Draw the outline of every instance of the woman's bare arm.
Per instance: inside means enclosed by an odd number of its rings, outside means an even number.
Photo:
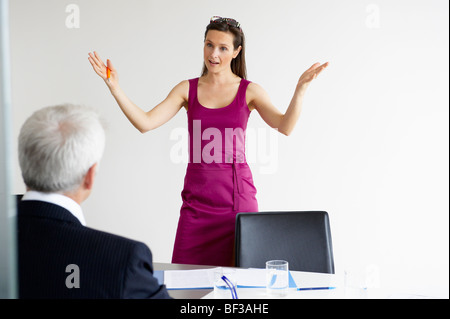
[[[132,102],[120,87],[118,83],[118,75],[117,71],[112,64],[110,60],[107,60],[107,65],[104,64],[96,51],[94,54],[89,53],[89,60],[94,70],[105,82],[122,111],[131,123],[142,133],[152,130],[162,125],[174,117],[183,106],[187,106],[189,83],[187,80],[181,82],[171,90],[166,99],[149,111],[145,111]],[[107,68],[110,68],[110,79],[107,78]]]
[[[281,133],[287,136],[292,132],[297,122],[301,112],[304,97],[307,88],[313,79],[315,79],[329,63],[328,62],[321,65],[316,63],[303,73],[298,82],[292,99],[288,108],[283,115],[272,103],[268,95],[261,86],[254,83],[250,83],[248,92],[249,106],[252,109],[256,109],[264,121],[271,127],[276,129]]]

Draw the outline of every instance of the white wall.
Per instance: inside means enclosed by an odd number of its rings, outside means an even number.
[[[349,1],[249,0],[208,1],[144,0],[66,0],[13,0],[11,4],[12,84],[15,140],[23,122],[34,111],[44,106],[67,102],[86,104],[98,108],[108,123],[107,146],[93,195],[83,204],[87,225],[147,242],[157,262],[170,262],[181,201],[181,194],[186,163],[177,163],[171,152],[180,142],[169,137],[188,125],[184,110],[163,127],[142,135],[126,120],[101,79],[93,72],[87,58],[89,51],[97,50],[103,59],[110,58],[118,70],[122,88],[136,104],[147,111],[164,99],[172,87],[182,80],[199,76],[202,64],[202,45],[204,30],[212,14],[233,17],[240,21],[247,37],[247,57],[249,79],[263,86],[281,112],[286,110],[299,77],[312,63],[329,61],[330,65],[309,88],[300,120],[291,136],[274,135],[256,112],[251,115],[249,126],[255,138],[248,148],[254,155],[251,165],[257,190],[260,210],[326,210],[330,213],[337,273],[350,265],[367,271],[381,287],[396,292],[448,297],[449,267],[448,171],[449,99],[448,0]],[[70,28],[73,21],[65,8],[74,3],[79,9],[79,28]],[[16,163],[14,191],[23,192],[24,186]]]

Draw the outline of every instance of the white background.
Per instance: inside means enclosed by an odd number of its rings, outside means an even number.
[[[21,125],[32,112],[42,107],[67,102],[89,105],[98,109],[107,122],[107,144],[93,194],[82,206],[89,226],[144,241],[151,248],[155,262],[170,262],[178,219],[186,163],[178,163],[171,154],[181,142],[170,138],[171,134],[187,128],[186,112],[182,110],[166,125],[142,136],[125,118],[103,82],[93,71],[88,61],[88,52],[96,50],[105,61],[108,57],[118,70],[121,85],[129,97],[143,109],[149,110],[165,98],[174,85],[183,80],[199,76],[202,67],[204,30],[211,16],[220,15],[240,20],[247,39],[247,63],[249,79],[265,88],[274,103],[282,112],[286,110],[299,76],[314,63],[330,61],[330,66],[309,86],[300,120],[291,136],[286,137],[270,129],[255,111],[250,116],[249,129],[259,133],[247,150],[256,155],[251,163],[260,211],[283,210],[325,210],[330,214],[336,269],[338,273],[349,267],[366,273],[371,284],[397,294],[405,293],[448,298],[449,290],[449,147],[449,79],[448,0],[399,1],[339,0],[302,1],[298,0],[232,0],[222,1],[200,0],[179,1],[171,0],[51,0],[12,0],[10,4],[13,106],[14,150]],[[16,160],[14,192],[21,193],[25,190]],[[70,3],[79,7],[79,27],[71,28],[74,12],[65,12]]]

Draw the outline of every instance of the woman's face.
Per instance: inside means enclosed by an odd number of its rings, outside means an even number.
[[[225,70],[230,70],[231,61],[238,55],[241,49],[240,45],[236,50],[233,45],[234,39],[234,35],[230,32],[226,32],[215,30],[210,30],[207,34],[204,43],[204,62],[209,72],[214,73],[218,73]]]

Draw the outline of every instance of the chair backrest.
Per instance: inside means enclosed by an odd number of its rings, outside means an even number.
[[[248,267],[265,268],[265,261],[279,259],[288,261],[290,270],[326,273],[334,273],[334,261],[332,247],[331,233],[328,213],[324,211],[291,211],[284,212],[239,213],[236,217],[236,223],[235,258],[237,267]]]

